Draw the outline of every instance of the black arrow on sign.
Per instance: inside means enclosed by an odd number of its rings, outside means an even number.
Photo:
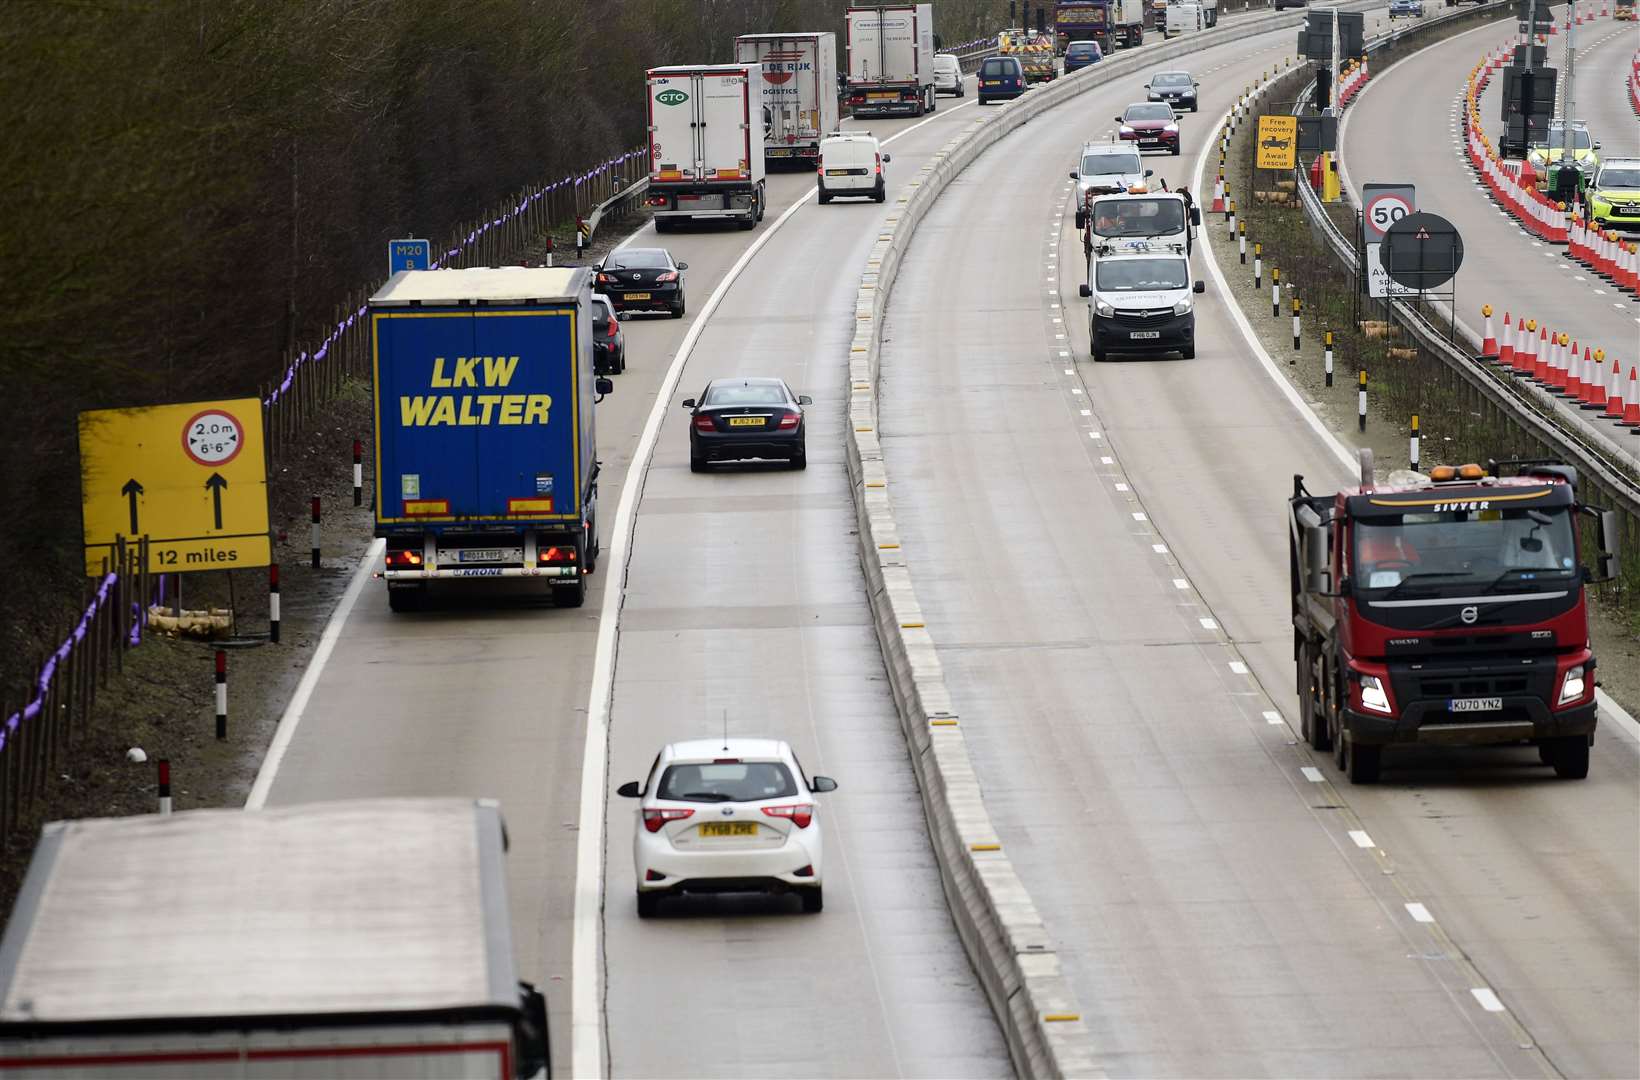
[[[214,507],[215,528],[219,530],[223,528],[222,521],[222,491],[229,483],[219,474],[214,472],[206,481],[204,486],[212,491]]]
[[[130,532],[132,536],[140,536],[138,512],[138,496],[144,493],[144,487],[134,478],[130,478],[121,489],[121,494],[128,496],[129,508]]]

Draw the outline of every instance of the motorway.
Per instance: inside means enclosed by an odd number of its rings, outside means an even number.
[[[1503,312],[1535,318],[1620,362],[1624,373],[1640,360],[1640,305],[1556,248],[1525,233],[1516,220],[1491,201],[1463,157],[1458,116],[1466,76],[1482,55],[1507,40],[1510,24],[1499,23],[1459,35],[1412,56],[1373,78],[1347,112],[1342,133],[1344,175],[1359,199],[1360,184],[1371,182],[1410,182],[1417,186],[1420,208],[1451,219],[1464,239],[1466,254],[1455,283],[1458,317],[1480,340],[1482,304],[1491,304],[1500,323]],[[1578,116],[1586,117],[1603,156],[1640,155],[1640,126],[1629,107],[1622,79],[1640,36],[1632,24],[1600,19],[1576,28],[1578,48],[1575,95]],[[1499,100],[1502,74],[1494,76],[1480,104],[1482,121],[1494,144],[1502,125]],[[1607,426],[1632,463],[1640,457],[1640,439]],[[1549,64],[1562,67],[1564,35],[1550,37]]]
[[[1097,90],[1011,134],[957,180],[924,221],[902,267],[885,326],[880,423],[900,538],[997,830],[1055,943],[1111,1075],[1640,1076],[1634,1017],[1640,1013],[1640,745],[1609,718],[1602,721],[1587,782],[1555,782],[1530,748],[1396,753],[1378,787],[1337,787],[1335,769],[1297,744],[1282,502],[1297,471],[1322,492],[1350,477],[1264,371],[1212,290],[1197,302],[1198,359],[1089,360],[1080,243],[1068,223],[1065,171],[1081,138],[1101,135],[1132,87]],[[1200,54],[1204,117],[1186,117],[1184,161],[1155,158],[1156,171],[1177,185],[1234,92],[1291,47],[1287,32]],[[1502,240],[1472,239],[1469,266],[1496,269],[1521,241],[1512,228]],[[1356,150],[1370,177],[1401,177],[1400,164]],[[1403,122],[1442,123],[1426,103],[1400,109]]]
[[[994,715],[994,728],[968,727],[992,812],[1069,968],[1112,1072],[1216,1074],[1526,1074],[1511,1034],[1467,995],[1467,972],[1397,905],[1410,881],[1565,1072],[1640,1073],[1610,1032],[1636,998],[1635,748],[1603,728],[1589,782],[1554,786],[1513,758],[1410,757],[1415,789],[1391,771],[1382,790],[1341,794],[1303,781],[1289,731],[1262,714],[1293,711],[1279,502],[1295,469],[1325,486],[1345,479],[1254,364],[1213,295],[1203,299],[1201,360],[1094,366],[1057,357],[1059,343],[1085,357],[1079,249],[1060,206],[1077,143],[1133,96],[1126,79],[1028,125],[963,175],[921,228],[897,291],[884,367],[890,469],[919,496],[900,511],[917,584],[965,715]],[[622,488],[673,357],[695,335],[641,488],[614,655],[598,649],[608,560],[579,612],[479,601],[405,617],[388,614],[380,583],[364,580],[332,624],[334,645],[263,788],[271,804],[360,796],[456,794],[499,798],[510,826],[511,908],[520,969],[548,992],[557,1074],[570,1075],[571,950],[601,927],[602,1014],[610,1075],[1005,1076],[1010,1060],[947,912],[863,593],[841,438],[855,274],[902,184],[977,111],[970,93],[925,120],[855,123],[891,137],[890,203],[813,204],[810,173],[771,176],[769,220],[757,230],[668,234],[663,243],[688,263],[689,318],[628,321],[629,368],[599,410],[605,557]],[[583,768],[588,697],[598,660],[614,662],[607,787],[643,775],[661,742],[728,730],[789,738],[808,769],[840,780],[827,802],[827,912],[804,918],[790,901],[683,902],[640,924],[631,903],[632,804],[612,799],[603,822],[607,905],[577,926],[573,916]],[[806,472],[752,466],[689,474],[681,400],[716,375],[778,374],[814,397]],[[1204,114],[1185,119],[1187,155],[1157,169],[1178,185],[1216,110],[1292,47],[1290,29],[1203,54]],[[1398,872],[1348,838],[1358,813]],[[1528,917],[1535,946],[1524,955],[1502,941]],[[1572,971],[1587,1002],[1549,984]],[[1074,253],[1050,276],[1041,270],[1059,245]],[[703,326],[706,298],[738,271]],[[661,243],[648,226],[631,243]]]

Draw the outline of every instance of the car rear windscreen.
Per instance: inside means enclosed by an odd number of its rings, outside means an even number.
[[[1082,175],[1122,174],[1124,175],[1141,173],[1140,158],[1135,152],[1119,153],[1089,154],[1083,157],[1081,171]]]
[[[733,761],[718,763],[678,764],[667,766],[657,787],[656,798],[669,800],[702,802],[748,802],[796,796],[797,790],[791,771],[781,762]]]
[[[707,406],[734,405],[783,405],[787,403],[787,397],[779,386],[768,384],[732,384],[712,387],[707,393],[703,404]]]

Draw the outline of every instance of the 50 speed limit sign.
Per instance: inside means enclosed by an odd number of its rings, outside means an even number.
[[[1362,190],[1363,222],[1366,243],[1371,244],[1381,243],[1389,229],[1399,221],[1415,212],[1417,207],[1415,186],[1407,184],[1365,184]]]

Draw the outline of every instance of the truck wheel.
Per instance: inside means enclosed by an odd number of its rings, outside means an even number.
[[[927,92],[928,104],[927,111],[932,113],[937,111],[937,94],[931,86]]]
[[[640,918],[651,918],[657,915],[662,894],[653,892],[638,892],[636,896],[637,911]]]
[[[802,909],[804,913],[811,914],[820,913],[823,909],[823,890],[821,886],[816,886],[801,889]]]
[[[388,589],[388,598],[390,610],[396,613],[417,611],[421,609],[425,586],[416,586],[410,588]]]
[[[673,231],[674,223],[671,219],[661,218],[658,217],[654,219],[655,228],[657,233],[665,233]]]
[[[1298,672],[1301,721],[1301,735],[1314,750],[1325,752],[1331,748],[1331,743],[1322,696],[1319,692],[1321,684],[1313,653],[1309,644],[1301,646]]]
[[[1347,774],[1351,783],[1359,785],[1376,783],[1380,777],[1382,754],[1382,745],[1350,744],[1348,752],[1347,767]]]
[[[1557,776],[1566,779],[1584,779],[1588,776],[1590,750],[1588,737],[1583,735],[1557,738],[1551,744],[1551,763]]]

